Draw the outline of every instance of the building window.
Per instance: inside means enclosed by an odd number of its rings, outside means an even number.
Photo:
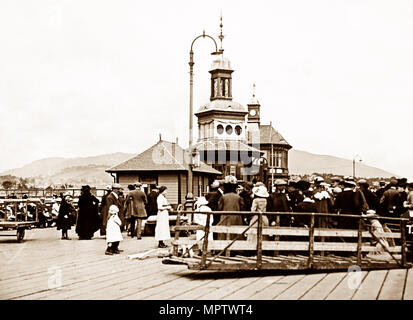
[[[231,135],[233,131],[233,129],[231,125],[227,125],[226,128],[226,133],[229,135]]]
[[[217,97],[218,95],[218,79],[214,79],[214,97]]]
[[[225,96],[228,97],[229,97],[229,81],[227,78],[225,81]]]
[[[242,131],[242,130],[241,126],[238,125],[235,127],[235,131],[238,136],[241,135]]]
[[[217,126],[217,133],[221,135],[224,131],[224,127],[220,124]]]
[[[281,152],[277,152],[276,155],[277,159],[276,160],[276,166],[277,168],[281,168],[282,166],[282,154]]]

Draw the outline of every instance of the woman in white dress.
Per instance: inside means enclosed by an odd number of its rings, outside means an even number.
[[[169,219],[169,215],[168,210],[172,209],[171,205],[168,202],[166,198],[167,192],[167,187],[162,185],[159,189],[159,194],[157,198],[157,207],[158,205],[157,220],[155,230],[155,240],[159,241],[158,248],[166,248],[167,246],[163,241],[171,239],[170,238]]]

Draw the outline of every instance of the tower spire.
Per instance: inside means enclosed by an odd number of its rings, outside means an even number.
[[[222,41],[224,37],[223,33],[222,32],[223,25],[222,20],[222,11],[221,9],[220,22],[220,33],[219,37],[220,41],[220,52],[222,53],[224,51],[222,47]]]
[[[253,83],[253,98],[255,98],[255,91],[256,87],[255,83]]]

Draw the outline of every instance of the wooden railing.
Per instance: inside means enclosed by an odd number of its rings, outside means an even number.
[[[183,256],[187,255],[191,248],[197,247],[202,251],[201,262],[201,269],[205,269],[214,261],[224,254],[229,258],[231,251],[256,252],[256,269],[261,269],[263,262],[263,251],[270,252],[275,256],[282,252],[294,252],[298,254],[307,254],[307,267],[311,269],[314,263],[314,255],[316,251],[322,254],[326,252],[331,253],[336,252],[340,253],[347,252],[357,255],[357,265],[361,265],[363,255],[378,251],[378,247],[370,242],[382,243],[382,250],[389,254],[396,263],[403,268],[408,266],[406,259],[406,225],[409,219],[401,218],[373,217],[383,223],[387,222],[398,225],[399,232],[379,232],[371,230],[370,218],[357,215],[344,215],[320,213],[307,213],[265,212],[266,217],[275,216],[276,226],[263,225],[263,214],[255,212],[228,212],[220,211],[203,213],[199,212],[177,211],[177,223],[175,227],[175,237],[173,241],[175,255],[177,255],[178,247],[184,245],[187,249]],[[211,217],[216,214],[229,216],[233,215],[252,216],[257,215],[258,219],[252,224],[248,226],[242,225],[228,226],[220,225],[210,226]],[[334,227],[328,228],[318,228],[320,218],[339,219],[341,221],[349,219],[358,219],[358,229],[346,229]],[[283,216],[309,216],[310,223],[308,227],[296,227],[280,226],[279,220]],[[196,225],[184,226],[180,225],[180,216],[187,213],[192,214],[207,214],[206,226]],[[186,238],[178,238],[181,230],[204,230],[204,237],[199,241]],[[227,234],[226,240],[208,240],[209,233]],[[387,239],[391,244],[394,240],[394,245],[386,245]],[[229,239],[230,234],[236,235],[234,239]],[[253,242],[247,238],[254,238]]]

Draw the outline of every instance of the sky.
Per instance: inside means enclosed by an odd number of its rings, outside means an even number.
[[[357,154],[366,165],[371,165],[401,176],[413,177],[411,124],[413,112],[413,1],[352,0],[231,1],[196,1],[22,0],[1,0],[0,5],[0,151],[0,172],[46,157],[83,157],[116,152],[139,153],[157,142],[161,133],[163,140],[177,141],[184,147],[188,146],[189,100],[189,51],[192,40],[204,31],[218,40],[221,12],[223,17],[223,49],[233,68],[233,99],[246,107],[252,96],[252,86],[256,83],[256,96],[261,104],[261,123],[273,125],[295,149],[353,159]],[[211,40],[201,38],[194,43],[194,112],[202,104],[209,101],[211,54],[215,47]]]

